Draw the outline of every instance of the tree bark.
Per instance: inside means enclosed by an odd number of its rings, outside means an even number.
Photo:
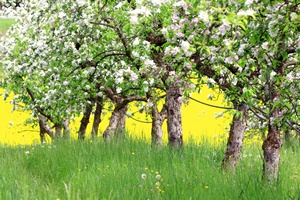
[[[162,144],[162,136],[163,134],[162,125],[164,121],[167,117],[167,110],[165,104],[163,107],[161,111],[159,112],[156,105],[153,105],[152,110],[151,116],[152,118],[152,127],[151,131],[152,141],[152,146],[161,146]]]
[[[241,150],[242,148],[243,140],[248,118],[248,110],[246,105],[239,104],[239,105],[235,102],[234,101],[234,106],[237,111],[239,111],[239,114],[236,114],[233,118],[229,133],[229,134],[226,151],[225,156],[222,163],[222,169],[226,171],[235,171],[240,155]]]
[[[45,143],[46,141],[45,137],[46,131],[44,127],[43,123],[40,116],[39,117],[39,127],[40,131],[39,136],[40,134],[40,140],[41,144]]]
[[[268,95],[269,105],[269,110],[268,133],[267,137],[263,143],[262,148],[264,153],[263,174],[263,179],[267,180],[271,182],[277,181],[278,177],[279,166],[280,158],[280,151],[282,144],[281,137],[280,139],[280,134],[282,123],[282,117],[284,113],[282,105],[278,104],[281,96],[279,92],[283,84],[282,79],[272,80],[268,78],[266,84],[269,90],[264,92],[270,95]],[[284,77],[284,72],[286,65],[282,63],[281,65],[276,67],[274,70],[280,77]]]
[[[96,109],[94,115],[94,119],[92,127],[92,132],[91,134],[93,138],[97,138],[98,134],[99,126],[101,122],[101,118],[102,108],[103,107],[102,104],[102,99],[100,98],[98,98],[98,100],[96,104]]]
[[[126,122],[126,114],[128,109],[128,105],[125,105],[120,111],[119,115],[119,119],[115,133],[117,139],[122,137],[124,135]]]
[[[55,133],[52,129],[47,122],[47,118],[44,115],[40,114],[39,116],[39,120],[40,134],[40,138],[42,143],[45,142],[45,134],[47,134],[53,139],[55,137]]]
[[[78,139],[82,139],[83,140],[85,139],[85,135],[86,131],[89,121],[91,113],[93,108],[93,104],[89,104],[87,106],[86,104],[86,108],[85,111],[81,120],[81,122],[78,134]]]
[[[279,108],[275,108],[271,110],[269,122],[268,127],[268,134],[266,139],[263,143],[262,148],[264,153],[263,174],[263,179],[270,181],[268,182],[273,182],[277,180],[278,176],[278,172],[280,159],[280,151],[282,144],[282,142],[280,138],[280,123],[279,123],[281,115],[280,114],[280,110]]]
[[[181,112],[182,96],[182,92],[178,84],[177,83],[173,83],[167,88],[166,95],[167,116],[167,126],[168,134],[169,146],[174,147],[182,147],[183,145],[182,130],[182,119]]]
[[[118,139],[120,132],[124,131],[125,127],[126,115],[127,108],[127,104],[125,105],[122,103],[119,104],[118,103],[112,113],[108,127],[106,129],[103,134],[105,141],[110,141],[114,134],[115,135],[116,135]]]
[[[55,137],[62,137],[63,136],[62,131],[62,127],[63,127],[61,123],[56,123],[55,126]]]
[[[63,137],[69,139],[70,137],[70,119],[68,118],[63,121],[63,126],[64,130],[63,133]]]

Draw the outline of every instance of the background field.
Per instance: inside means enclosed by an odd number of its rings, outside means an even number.
[[[218,143],[223,140],[228,132],[227,128],[231,118],[227,115],[223,118],[215,119],[215,114],[224,111],[222,110],[202,105],[198,103],[191,101],[188,106],[183,105],[182,111],[183,115],[183,128],[184,140],[188,140],[192,139],[197,142],[198,142],[204,137]],[[39,138],[38,127],[33,127],[30,125],[25,126],[24,123],[28,117],[30,119],[30,113],[16,111],[12,112],[13,107],[10,103],[12,96],[5,102],[2,97],[0,100],[0,107],[1,111],[0,122],[1,131],[0,134],[0,141],[3,143],[15,145],[16,144],[30,144],[39,142]],[[140,139],[142,138],[150,141],[151,124],[147,123],[147,124],[138,122],[128,117],[126,127],[130,136]],[[217,105],[222,105],[222,99],[220,98],[216,101],[206,101],[207,94],[213,92],[205,88],[200,95],[194,93],[193,97],[202,99],[204,101]],[[104,131],[108,124],[108,120],[111,114],[107,110],[100,125],[100,135]],[[80,119],[79,119],[72,123],[72,135],[77,138],[76,133],[78,129]],[[150,117],[148,117],[144,114],[136,113],[134,117],[143,121],[150,120]],[[164,124],[164,140],[166,143],[167,139],[166,124]],[[135,112],[137,109],[132,106],[130,112]],[[91,123],[88,128],[87,133],[91,133]],[[1,94],[4,90],[0,90]]]

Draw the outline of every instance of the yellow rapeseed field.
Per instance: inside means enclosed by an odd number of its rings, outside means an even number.
[[[183,105],[182,111],[183,117],[182,121],[183,123],[183,136],[185,141],[191,140],[198,142],[204,138],[210,140],[215,143],[223,140],[228,131],[228,125],[230,121],[230,117],[227,115],[222,118],[215,119],[215,114],[224,111],[224,110],[219,109],[206,106],[193,101],[192,101],[187,105]],[[12,112],[12,106],[9,102],[12,98],[12,96],[5,101],[0,97],[0,106],[1,110],[0,121],[0,142],[4,144],[14,145],[38,143],[39,141],[39,136],[38,127],[32,127],[32,125],[24,125],[25,120],[30,117],[30,113],[15,111]],[[150,134],[151,128],[151,124],[146,124],[138,122],[130,118],[127,119],[126,127],[130,136],[139,139],[145,139],[150,141],[151,137]],[[222,105],[222,95],[215,101],[211,101],[207,100],[207,96],[213,93],[213,91],[205,87],[200,94],[193,94],[193,98],[215,105]],[[100,136],[108,124],[108,120],[110,116],[109,111],[103,118],[100,127]],[[72,133],[73,137],[77,137],[76,132],[78,130],[80,118],[71,124]],[[144,121],[147,120],[144,114],[139,113],[134,115],[134,117]],[[166,124],[164,124],[164,141],[167,142],[167,137]],[[131,105],[130,112],[138,110],[132,106]],[[90,133],[91,129],[91,122],[87,132]],[[4,93],[1,88],[0,93]],[[149,116],[148,120],[150,120]]]

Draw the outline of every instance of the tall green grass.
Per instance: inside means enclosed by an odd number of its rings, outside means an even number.
[[[260,156],[260,149],[254,146],[245,147],[236,173],[227,174],[219,170],[224,152],[224,145],[216,147],[205,143],[198,145],[188,144],[181,150],[170,149],[169,147],[153,148],[146,142],[130,139],[124,139],[118,142],[106,143],[100,141],[57,141],[49,145],[21,146],[16,148],[5,146],[0,147],[0,199],[68,199],[72,200],[79,199],[297,199],[300,194],[299,179],[300,161],[298,147],[290,147],[282,149],[282,159],[280,169],[280,178],[277,184],[270,185],[261,180],[261,172],[262,160]]]

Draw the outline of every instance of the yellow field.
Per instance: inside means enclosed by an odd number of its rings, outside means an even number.
[[[183,115],[183,137],[185,141],[192,139],[197,142],[204,138],[216,142],[224,139],[224,134],[226,135],[228,131],[227,128],[230,120],[227,114],[227,117],[215,119],[215,113],[225,111],[223,110],[206,106],[190,100],[188,106],[183,105],[182,111]],[[30,117],[30,113],[19,112],[17,111],[12,112],[12,106],[9,102],[9,98],[5,103],[2,97],[0,99],[0,107],[1,111],[0,122],[0,126],[1,130],[0,135],[0,142],[6,144],[12,145],[25,144],[39,143],[39,136],[38,127],[25,126],[24,121]],[[127,118],[126,127],[132,137],[139,139],[145,139],[150,141],[151,124],[145,124],[137,122],[130,118]],[[209,101],[206,99],[208,95],[214,93],[205,87],[200,94],[194,94],[193,97],[199,100],[216,105],[222,105],[222,98],[220,98],[216,101]],[[104,116],[100,126],[100,131],[99,136],[104,131],[108,124],[108,120],[110,115],[109,113]],[[77,137],[76,132],[79,126],[79,119],[71,125],[73,137]],[[144,114],[137,114],[133,117],[143,120],[147,120]],[[164,124],[164,140],[166,143],[167,139],[166,124]],[[88,134],[91,129],[91,123],[88,129]],[[131,113],[137,109],[131,108]],[[1,94],[4,90],[0,90]]]

